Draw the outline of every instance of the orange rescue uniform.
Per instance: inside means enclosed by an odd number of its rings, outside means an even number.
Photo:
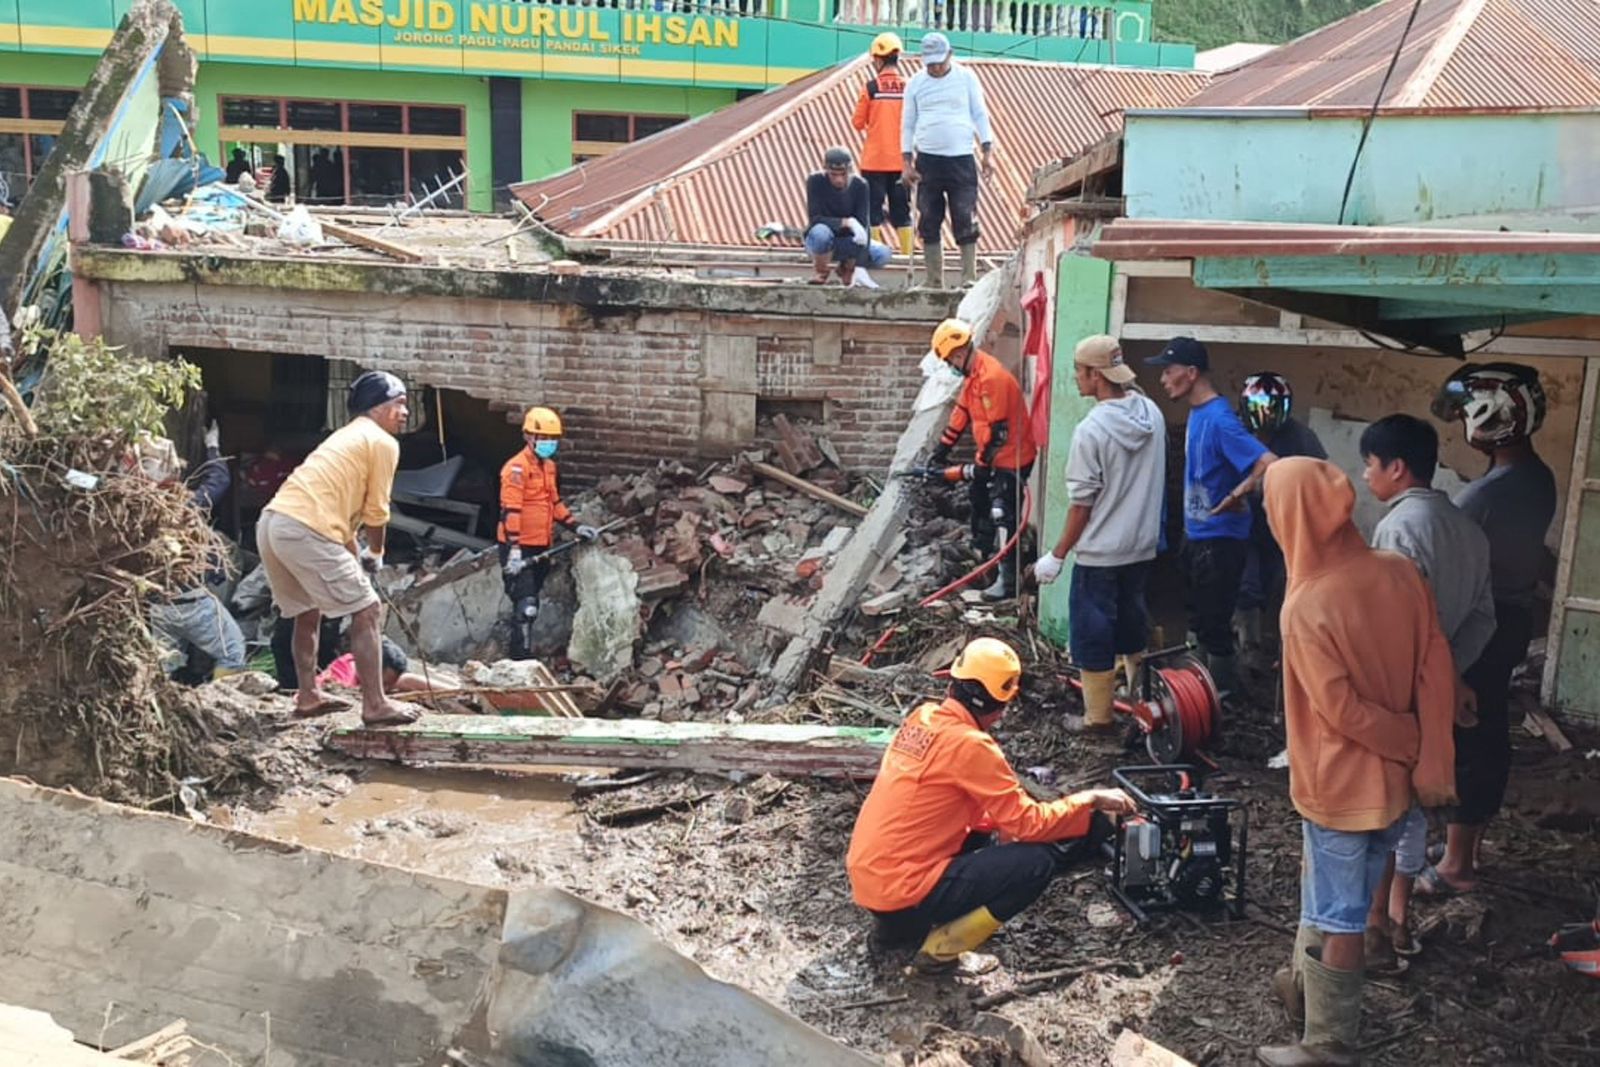
[[[1031,422],[1018,380],[994,357],[980,350],[975,353],[963,387],[941,439],[941,444],[952,448],[971,424],[978,465],[1001,470],[1021,470],[1034,462],[1037,450],[1033,437]]]
[[[498,542],[534,548],[544,548],[552,545],[554,523],[572,524],[573,516],[560,498],[557,481],[557,467],[554,461],[540,459],[526,447],[503,466],[500,479],[500,521],[497,533]]]
[[[865,131],[866,137],[859,164],[861,172],[900,172],[903,167],[901,144],[901,129],[905,81],[895,68],[883,68],[862,87],[852,119],[852,126],[859,131]]]
[[[1026,793],[995,740],[977,724],[970,712],[954,698],[921,704],[905,720],[884,755],[877,777],[857,819],[845,862],[856,903],[875,912],[894,912],[917,905],[931,892],[961,848],[970,829],[986,818],[1009,840],[1047,844],[1088,834],[1093,804],[1067,797],[1042,805]]]

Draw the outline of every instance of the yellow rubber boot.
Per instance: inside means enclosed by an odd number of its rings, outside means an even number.
[[[1085,728],[1104,729],[1114,725],[1113,710],[1113,693],[1116,682],[1116,670],[1102,671],[1081,671],[1082,695],[1085,711]]]
[[[960,965],[962,955],[981,946],[1002,926],[1002,922],[993,915],[987,907],[981,907],[930,931],[913,963],[914,969],[925,974],[938,974],[953,971]]]
[[[1138,674],[1146,655],[1145,650],[1134,653],[1128,653],[1118,658],[1126,683],[1127,691],[1130,697],[1138,698]]]
[[[913,251],[914,231],[910,225],[897,228],[898,241],[900,254],[907,257],[911,256]]]

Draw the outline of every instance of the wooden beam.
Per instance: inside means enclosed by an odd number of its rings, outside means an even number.
[[[560,719],[537,717],[427,716],[416,723],[399,727],[366,728],[354,714],[345,714],[326,739],[329,747],[355,757],[411,762],[494,764],[540,764],[654,768],[694,771],[738,771],[816,777],[867,779],[874,778],[892,729],[771,724],[669,723],[647,720]]]
[[[369,249],[408,263],[422,263],[427,258],[421,253],[411,248],[367,233],[357,228],[319,218],[318,221],[325,235],[329,235],[349,244]]]
[[[1110,1054],[1109,1063],[1112,1067],[1195,1067],[1191,1062],[1130,1029],[1123,1029]]]
[[[1557,684],[1567,611],[1571,604],[1574,562],[1578,547],[1579,520],[1584,494],[1590,490],[1587,477],[1597,404],[1600,394],[1600,360],[1588,359],[1585,363],[1578,424],[1576,429],[1574,451],[1559,547],[1552,608],[1547,629],[1546,656],[1541,679],[1541,700],[1548,707],[1559,707]]]
[[[1086,149],[1075,158],[1043,168],[1036,172],[1026,194],[1027,200],[1047,200],[1068,195],[1081,189],[1088,180],[1107,174],[1121,166],[1123,145],[1122,134],[1119,130]]]
[[[859,517],[866,517],[869,508],[822,488],[804,479],[791,474],[778,467],[759,461],[751,464],[753,469],[764,476],[774,479],[794,489]]]

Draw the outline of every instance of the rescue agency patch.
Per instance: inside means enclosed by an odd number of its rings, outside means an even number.
[[[903,753],[915,759],[923,758],[931,746],[934,736],[932,732],[918,725],[906,723],[898,732],[891,746],[891,750]]]

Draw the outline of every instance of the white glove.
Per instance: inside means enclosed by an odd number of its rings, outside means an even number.
[[[598,529],[592,526],[584,524],[580,524],[576,528],[575,532],[577,537],[584,541],[594,541],[599,535]]]
[[[1036,580],[1042,585],[1050,584],[1058,578],[1064,566],[1064,560],[1049,552],[1038,559],[1035,563],[1033,569]]]
[[[217,421],[213,420],[204,432],[204,444],[207,449],[220,449],[220,429]]]
[[[867,243],[867,232],[858,219],[852,216],[845,218],[843,223],[846,230],[852,234],[856,239],[857,243]]]
[[[382,569],[384,557],[382,553],[374,552],[366,546],[362,546],[359,553],[359,562],[362,568],[370,575],[375,575]]]
[[[520,546],[514,546],[509,553],[504,568],[505,575],[514,577],[522,572],[525,564]]]

